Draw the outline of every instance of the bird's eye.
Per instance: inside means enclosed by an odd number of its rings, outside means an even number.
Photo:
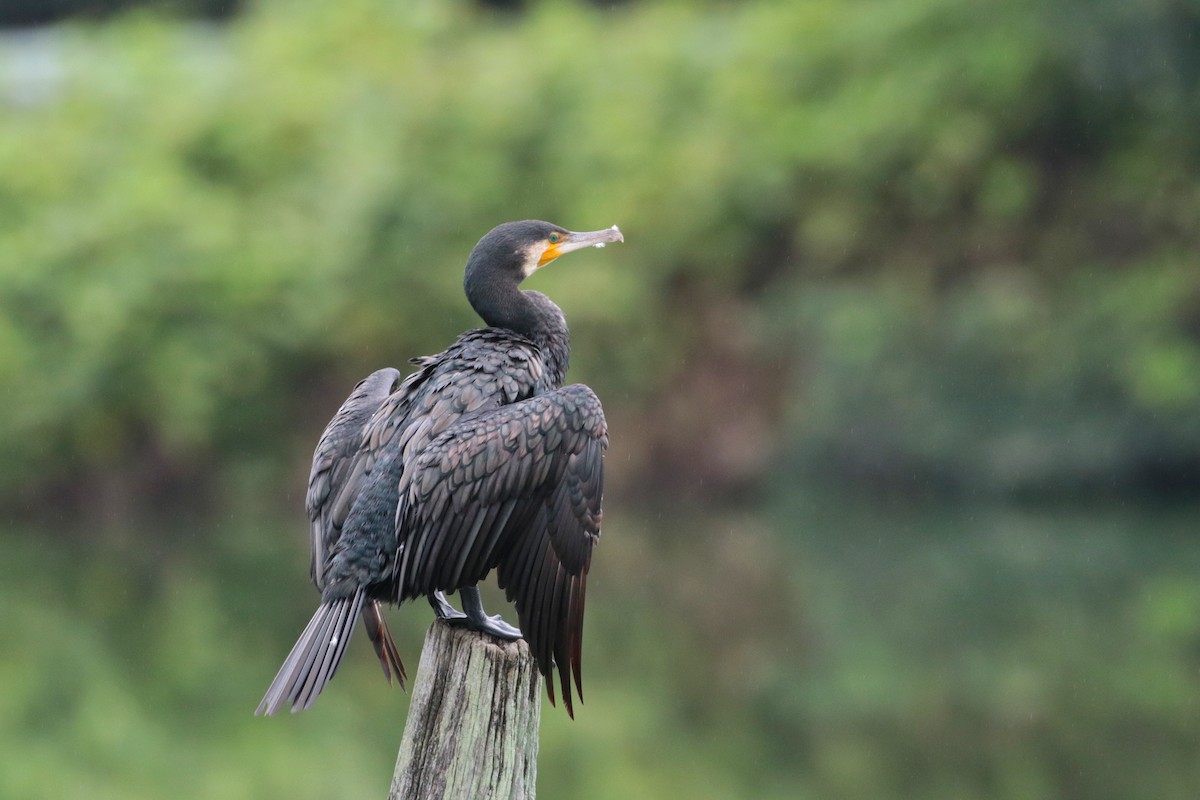
[[[551,233],[549,236],[549,242],[552,244],[556,244],[559,240],[559,235],[556,233]]]

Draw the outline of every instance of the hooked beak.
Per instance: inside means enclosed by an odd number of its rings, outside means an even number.
[[[622,232],[614,225],[605,229],[587,232],[568,232],[562,235],[558,242],[549,244],[540,257],[537,267],[543,266],[564,254],[587,247],[603,247],[608,243],[624,242]]]

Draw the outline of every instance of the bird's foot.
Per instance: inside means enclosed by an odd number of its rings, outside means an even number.
[[[486,633],[507,641],[515,641],[523,638],[520,629],[508,624],[499,615],[485,616],[474,619],[470,617],[464,619],[446,620],[450,625],[457,627],[464,627],[469,630]]]
[[[484,611],[478,590],[475,586],[460,589],[459,594],[466,613],[454,618],[444,618],[450,625],[458,627],[464,627],[469,630],[486,633],[507,641],[515,641],[523,637],[520,629],[507,623],[498,615],[489,616]]]
[[[437,591],[428,595],[429,604],[433,607],[436,617],[452,625],[464,623],[468,616],[452,607],[442,591]]]

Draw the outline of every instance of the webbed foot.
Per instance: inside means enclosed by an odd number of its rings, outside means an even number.
[[[466,613],[451,618],[443,617],[450,625],[465,627],[469,630],[483,632],[507,641],[514,641],[522,638],[521,630],[503,621],[499,615],[488,616],[484,611],[478,588],[468,587],[458,591]],[[443,595],[442,601],[446,602]]]
[[[457,610],[451,606],[446,597],[444,592],[439,590],[427,596],[429,602],[438,618],[445,621],[450,624],[462,624],[467,619],[467,615]]]

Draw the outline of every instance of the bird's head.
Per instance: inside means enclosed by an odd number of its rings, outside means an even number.
[[[562,312],[547,298],[535,292],[522,292],[518,287],[525,278],[563,254],[589,246],[602,246],[610,242],[623,242],[623,236],[616,226],[593,232],[573,232],[544,221],[528,220],[499,225],[480,239],[469,257],[464,278],[465,293],[473,308],[489,326],[504,328],[538,339],[538,332],[550,328],[566,330]]]
[[[623,236],[616,226],[596,231],[584,232],[573,232],[551,223],[537,220],[526,220],[501,224],[482,237],[473,250],[467,265],[467,281],[471,281],[473,273],[482,277],[483,272],[499,273],[518,283],[564,254],[587,247],[603,247],[606,243],[623,242]]]

